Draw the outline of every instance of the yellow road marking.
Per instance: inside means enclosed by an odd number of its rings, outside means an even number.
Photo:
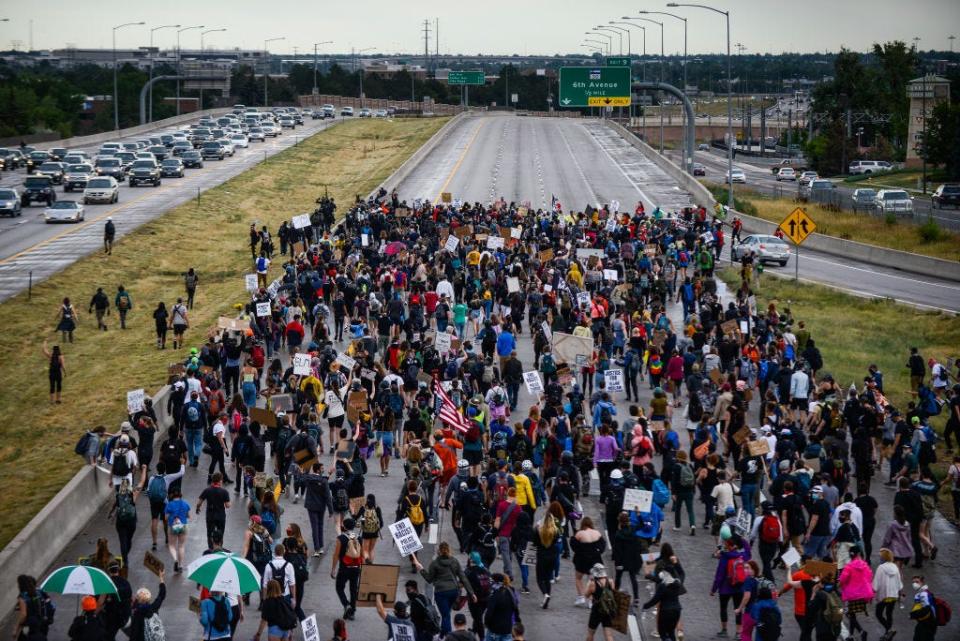
[[[437,195],[433,201],[435,203],[440,201],[442,193],[445,192],[447,187],[454,177],[483,126],[487,123],[487,119],[482,119],[480,123],[452,169],[450,173],[440,189]]]

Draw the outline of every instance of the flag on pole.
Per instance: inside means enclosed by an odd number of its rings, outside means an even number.
[[[441,401],[440,408],[438,414],[439,418],[445,423],[462,433],[466,433],[470,426],[469,420],[460,413],[455,405],[441,385],[438,379],[434,379],[434,392]]]

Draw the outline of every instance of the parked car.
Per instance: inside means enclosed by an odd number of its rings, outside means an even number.
[[[692,170],[693,176],[706,176],[706,168],[703,164],[699,163],[693,163]]]
[[[183,162],[178,158],[170,158],[162,161],[160,165],[161,177],[178,177],[182,178],[185,175]]]
[[[19,194],[15,189],[0,189],[0,216],[4,216],[17,217],[22,215],[22,207]]]
[[[943,184],[938,187],[931,197],[933,209],[943,209],[945,204],[956,208],[960,207],[960,184]]]
[[[861,175],[868,174],[891,171],[893,167],[892,164],[886,161],[868,160],[858,160],[850,163],[848,167],[848,173],[852,175]]]
[[[78,223],[84,220],[84,205],[77,201],[62,200],[53,203],[46,208],[43,213],[44,219],[46,223],[63,222],[74,222]]]
[[[740,260],[748,251],[752,251],[756,260],[762,263],[775,262],[782,266],[786,266],[790,257],[790,249],[788,243],[782,239],[771,235],[751,235],[746,237],[738,244],[733,246],[731,250],[731,259],[735,261]]]
[[[875,203],[875,207],[878,213],[882,214],[891,213],[913,216],[913,199],[905,190],[899,189],[882,189],[877,192]]]
[[[810,181],[806,184],[801,185],[799,189],[799,198],[804,201],[821,202],[825,202],[830,198],[830,194],[835,190],[836,186],[830,180],[818,178]]]
[[[746,180],[745,173],[740,169],[736,169],[736,168],[726,174],[726,183],[741,183],[745,184]]]
[[[781,167],[776,176],[776,181],[797,181],[796,171],[791,167]]]
[[[114,203],[118,202],[119,196],[119,184],[114,178],[107,176],[93,177],[89,180],[83,193],[83,202],[86,204],[98,202],[107,203]]]
[[[340,112],[341,117],[351,117],[355,114],[354,113],[353,107],[347,106],[346,106],[341,109],[341,114]]]
[[[183,163],[185,168],[203,168],[204,164],[202,159],[201,152],[191,150],[182,154],[180,158]]]
[[[52,180],[48,177],[44,176],[35,176],[31,175],[26,177],[20,196],[22,206],[28,206],[33,202],[44,202],[49,206],[57,200]]]
[[[852,206],[854,211],[868,211],[875,208],[876,196],[876,190],[871,188],[859,188],[854,190],[852,197]]]
[[[139,184],[148,183],[156,187],[161,186],[161,173],[160,168],[155,160],[145,159],[138,159],[133,164],[130,171],[128,179],[130,188]]]
[[[95,175],[93,167],[88,164],[75,164],[68,166],[64,181],[64,191],[69,192],[75,190],[82,190],[85,188],[89,178]]]

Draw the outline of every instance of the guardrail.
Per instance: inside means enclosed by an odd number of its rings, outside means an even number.
[[[960,282],[960,261],[950,261],[814,233],[804,242],[804,249],[810,249],[834,256],[899,270],[909,273]],[[695,202],[712,210],[716,201],[704,186],[667,158],[661,155],[619,124],[605,121],[607,125],[616,131],[633,146],[639,150],[693,196]],[[744,230],[750,233],[772,234],[778,228],[776,223],[739,212],[734,212],[743,222]]]

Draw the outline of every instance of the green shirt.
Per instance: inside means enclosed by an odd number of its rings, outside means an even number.
[[[467,306],[463,303],[459,303],[455,305],[453,310],[454,314],[454,323],[458,324],[466,322]]]

